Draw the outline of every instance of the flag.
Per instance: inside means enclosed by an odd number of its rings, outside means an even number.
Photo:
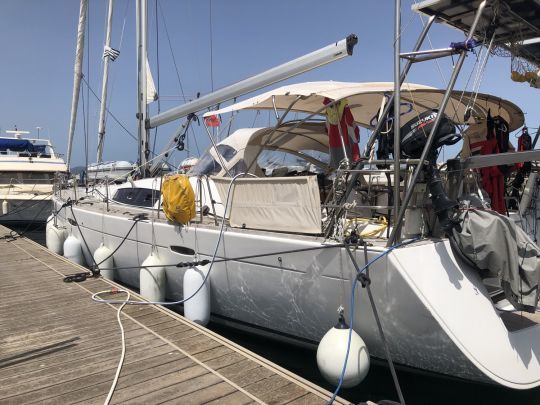
[[[119,56],[120,53],[121,52],[113,48],[106,46],[104,46],[104,49],[103,58],[107,58],[107,57],[111,59],[111,61],[115,61],[118,56]]]
[[[216,127],[220,126],[221,123],[219,117],[215,115],[213,115],[211,116],[205,117],[205,125],[209,127]]]

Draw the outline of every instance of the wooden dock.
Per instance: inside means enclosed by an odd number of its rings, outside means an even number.
[[[117,319],[117,306],[93,302],[90,294],[120,286],[102,278],[91,278],[79,283],[64,283],[64,276],[85,270],[26,238],[11,240],[4,238],[0,242],[0,404],[26,404],[30,403],[55,404],[71,403],[102,404],[110,389],[121,354],[121,334]],[[239,404],[256,403],[325,404],[331,396],[329,392],[165,308],[153,305],[129,305],[124,307],[121,317],[126,339],[126,356],[111,403]],[[10,232],[7,228],[0,226],[0,236]],[[344,404],[349,403],[338,397],[335,403]],[[132,298],[142,299],[133,292]]]

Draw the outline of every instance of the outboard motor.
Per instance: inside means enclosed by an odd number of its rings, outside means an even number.
[[[437,149],[444,145],[452,145],[456,143],[461,139],[460,135],[456,133],[456,126],[447,116],[443,114],[430,151],[428,155],[429,164],[424,167],[425,174],[433,205],[443,232],[448,233],[452,226],[453,211],[458,205],[456,201],[450,199],[444,189],[439,170],[436,165]],[[438,114],[438,110],[430,110],[422,113],[402,126],[401,131],[401,152],[403,157],[412,158],[420,158],[428,137],[432,129]]]

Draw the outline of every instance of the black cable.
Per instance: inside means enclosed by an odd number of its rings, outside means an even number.
[[[215,260],[214,263],[221,263],[231,261],[241,261],[246,259],[263,257],[281,255],[285,254],[296,253],[315,250],[319,250],[331,248],[341,248],[345,246],[344,244],[337,244],[333,245],[324,245],[315,247],[290,250],[260,254],[238,257],[230,258],[226,258]],[[197,262],[181,262],[173,264],[168,264],[152,265],[144,266],[149,268],[156,267],[188,267],[198,265],[204,265],[206,260],[202,260]],[[116,270],[135,269],[132,265],[131,267],[116,267],[112,269],[101,269],[104,270]]]
[[[88,276],[97,277],[99,276],[99,269],[96,265],[97,270],[90,268],[91,273],[86,272],[69,275],[64,278],[64,282],[78,282],[85,281]],[[82,232],[79,225],[78,221],[76,221],[72,206],[72,204],[69,204],[70,209],[76,225],[79,231],[81,237],[95,265],[95,261]]]
[[[76,282],[85,281],[88,276],[97,277],[100,275],[100,271],[99,264],[101,264],[108,259],[113,256],[127,239],[127,238],[135,226],[138,222],[143,220],[148,219],[146,213],[140,214],[133,217],[134,222],[130,229],[121,242],[117,247],[108,257],[103,260],[98,264],[95,260],[88,245],[74,213],[72,206],[72,200],[69,205],[73,219],[85,246],[90,255],[92,259],[93,265],[90,269],[91,273],[79,273],[71,275],[66,276],[64,279],[65,282],[70,282],[74,281]],[[105,270],[115,270],[113,269],[102,269]]]
[[[115,248],[113,252],[99,263],[95,265],[98,266],[107,260],[115,254],[127,239],[129,235],[138,222],[148,218],[139,217],[135,217],[133,220],[134,222],[131,227],[123,238],[119,245]]]

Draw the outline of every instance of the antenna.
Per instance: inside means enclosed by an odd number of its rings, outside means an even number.
[[[13,134],[14,138],[20,139],[22,134],[30,134],[30,132],[28,131],[19,131],[15,126],[15,130],[6,130],[5,132],[8,134]]]

